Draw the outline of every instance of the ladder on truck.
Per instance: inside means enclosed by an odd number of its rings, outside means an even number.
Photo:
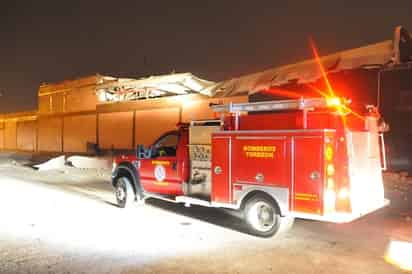
[[[304,98],[289,100],[264,101],[260,102],[244,103],[240,103],[234,104],[234,103],[215,105],[210,106],[214,112],[221,113],[222,115],[225,113],[231,113],[235,115],[235,129],[238,130],[239,126],[239,117],[241,113],[250,112],[257,112],[297,110],[301,110],[303,113],[303,125],[305,129],[307,126],[307,112],[315,109],[316,108],[328,108],[333,106],[337,107],[337,106],[341,105],[341,101],[339,97],[326,98],[320,97],[322,98]]]
[[[286,100],[267,101],[259,102],[245,103],[241,103],[235,104],[231,103],[224,105],[212,105],[211,108],[216,112],[236,113],[241,112],[252,112],[271,111],[294,110],[311,110],[315,108],[326,108],[335,105],[332,100],[341,100],[338,98],[333,98],[329,99],[323,98],[300,98],[302,99]]]

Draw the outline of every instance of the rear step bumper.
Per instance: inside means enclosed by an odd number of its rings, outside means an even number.
[[[384,202],[375,207],[374,207],[363,213],[358,214],[344,213],[334,213],[321,216],[319,215],[303,213],[296,212],[292,212],[292,216],[296,217],[297,218],[308,219],[321,221],[339,223],[347,223],[366,215],[380,209],[389,205],[391,200],[385,199],[384,198]]]

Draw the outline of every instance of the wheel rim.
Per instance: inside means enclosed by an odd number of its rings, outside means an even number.
[[[275,211],[273,207],[268,203],[263,201],[258,201],[251,207],[248,215],[250,223],[253,227],[255,229],[262,232],[267,232],[271,230],[275,225],[276,224]]]
[[[124,188],[122,183],[119,182],[119,184],[117,188],[116,189],[116,197],[118,201],[124,201],[126,196],[126,192],[125,188]]]

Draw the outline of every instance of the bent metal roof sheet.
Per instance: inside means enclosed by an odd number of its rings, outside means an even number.
[[[260,72],[243,76],[220,82],[208,88],[206,92],[212,96],[219,97],[233,96],[246,93],[252,94],[274,86],[280,86],[287,83],[292,80],[298,83],[306,83],[315,81],[321,77],[321,72],[315,59],[313,59],[293,64],[277,67]],[[336,72],[344,70],[381,65],[391,62],[393,55],[393,44],[391,40],[387,40],[382,42],[354,49],[338,52],[321,58],[321,62],[328,72]]]
[[[190,73],[173,73],[173,74],[157,76],[152,76],[145,78],[138,79],[120,78],[108,82],[104,82],[96,86],[96,90],[102,101],[124,101],[149,98],[176,95],[196,93],[210,96],[207,89],[215,84],[215,82],[205,80],[197,77]]]

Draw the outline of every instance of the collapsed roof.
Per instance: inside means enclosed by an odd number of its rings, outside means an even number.
[[[395,32],[394,39],[354,49],[339,52],[320,58],[321,62],[328,73],[359,68],[372,68],[381,67],[387,65],[396,65],[405,62],[412,62],[412,44],[411,39],[407,31],[402,27],[396,27]],[[247,75],[220,82],[208,88],[206,92],[212,96],[217,97],[221,97],[232,96],[242,94],[252,94],[272,87],[285,85],[293,81],[299,84],[313,82],[321,78],[321,72],[316,60],[312,59],[298,63],[274,68],[261,72]]]
[[[224,97],[255,93],[272,87],[279,86],[293,82],[297,84],[313,82],[321,78],[321,72],[315,58],[298,63],[282,66],[216,83],[198,78],[190,73],[182,73],[150,77],[140,79],[114,78],[109,81],[99,84],[96,89],[101,101],[124,101],[193,93],[197,93],[213,97]],[[412,64],[412,40],[405,28],[399,26],[395,30],[393,39],[362,47],[339,52],[319,58],[323,66],[328,73],[361,68],[365,69],[395,66],[404,63]]]
[[[209,95],[206,91],[209,87],[215,85],[215,82],[204,80],[197,77],[190,73],[176,73],[168,75],[154,76],[138,79],[122,78],[116,78],[109,82],[98,84],[96,88],[100,101],[124,101],[144,99],[158,97],[174,95],[180,95],[194,93]]]

